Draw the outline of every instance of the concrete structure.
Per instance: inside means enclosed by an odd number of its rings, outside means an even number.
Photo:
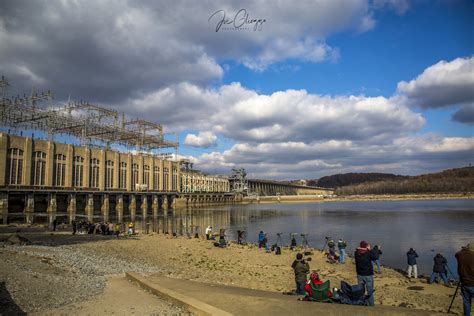
[[[319,195],[322,197],[334,194],[334,190],[326,188],[294,184],[290,184],[279,182],[266,180],[262,180],[250,179],[248,182],[248,194],[257,194],[261,196],[291,195]]]
[[[108,149],[74,145],[10,135],[0,132],[0,222],[6,223],[13,222],[52,222],[56,217],[62,222],[69,222],[77,218],[85,218],[91,221],[106,221],[119,222],[140,220],[144,222],[157,218],[159,211],[174,207],[181,201],[200,203],[233,202],[233,196],[229,192],[229,181],[224,177],[208,176],[194,172],[182,172],[180,163],[161,159],[157,155],[124,153]]]

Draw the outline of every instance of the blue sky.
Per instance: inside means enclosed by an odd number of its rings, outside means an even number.
[[[27,2],[5,1],[0,6],[0,38],[5,44],[0,46],[0,72],[13,82],[11,92],[30,91],[32,87],[54,90],[58,104],[71,96],[123,111],[133,117],[141,117],[163,123],[166,130],[179,133],[181,155],[194,161],[197,168],[211,172],[227,173],[232,167],[245,167],[253,177],[280,179],[313,178],[336,173],[382,171],[403,174],[415,174],[468,165],[474,155],[473,125],[474,121],[474,43],[474,3],[470,1],[410,1],[406,0],[374,1],[301,1],[297,3],[210,1],[204,3],[145,1],[139,4],[123,1],[113,4],[106,0],[95,3],[50,1]],[[250,17],[266,19],[260,30],[215,30],[216,20],[209,20],[210,15],[220,9],[231,18],[242,8]],[[26,18],[31,22],[27,25],[21,24]]]

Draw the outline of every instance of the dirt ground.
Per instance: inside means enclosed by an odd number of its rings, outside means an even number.
[[[280,292],[286,292],[294,289],[294,278],[291,266],[297,252],[284,248],[280,256],[266,252],[253,245],[242,246],[233,243],[227,248],[222,249],[213,246],[212,242],[201,239],[152,234],[143,236],[114,238],[90,236],[72,236],[59,233],[53,235],[37,233],[25,236],[33,241],[33,245],[19,246],[5,246],[0,249],[0,281],[5,281],[14,302],[24,309],[26,302],[22,302],[20,293],[30,286],[26,284],[22,291],[18,286],[12,286],[12,277],[5,274],[18,274],[18,270],[10,266],[16,263],[21,263],[23,258],[11,259],[17,256],[34,256],[38,249],[36,244],[49,244],[40,248],[43,257],[50,257],[50,262],[56,260],[54,254],[47,253],[53,249],[72,252],[77,257],[88,256],[97,261],[97,265],[89,268],[99,270],[101,266],[114,261],[106,270],[96,273],[102,277],[134,270],[146,274],[160,273],[178,279],[187,279]],[[384,267],[381,274],[375,276],[375,304],[399,306],[435,311],[446,311],[448,307],[455,289],[439,284],[428,285],[424,279],[408,280],[403,273]],[[310,265],[311,270],[318,271],[323,280],[329,279],[332,287],[340,287],[340,281],[344,280],[352,284],[356,283],[355,265],[350,257],[345,264],[328,264],[320,251],[312,250]],[[90,292],[87,301],[95,298],[99,295],[112,297],[122,281],[110,281],[105,288],[105,282],[95,290]],[[82,303],[75,300],[70,302],[64,301],[53,305],[57,308],[66,308],[57,310],[67,312],[71,306],[82,306],[84,314],[94,311],[85,305],[69,305]],[[59,260],[47,274],[72,274],[57,271],[65,268],[67,261]],[[459,293],[451,310],[460,315],[462,309],[462,301]],[[120,311],[132,312],[125,300],[108,301],[122,306]],[[34,311],[43,312],[52,310],[40,304]],[[164,313],[186,313],[173,307]],[[141,310],[136,313],[148,313],[148,310]],[[46,277],[42,277],[43,281],[50,285]],[[102,312],[101,302],[97,311]],[[43,301],[49,299],[42,296]]]

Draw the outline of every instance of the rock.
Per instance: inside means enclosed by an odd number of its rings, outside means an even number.
[[[13,245],[24,245],[31,244],[31,241],[28,239],[15,233],[16,234],[11,235],[6,241],[8,244]]]

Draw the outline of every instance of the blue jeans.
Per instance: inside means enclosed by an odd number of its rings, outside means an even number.
[[[471,302],[472,298],[474,295],[474,286],[469,287],[467,286],[463,286],[461,283],[461,293],[463,298],[463,302],[464,316],[468,316],[470,315],[471,307]]]
[[[304,287],[306,283],[306,281],[296,281],[296,294],[301,295],[305,295],[305,292]]]
[[[358,284],[360,284],[364,285],[365,288],[369,297],[368,299],[369,305],[370,306],[374,306],[374,294],[373,296],[374,288],[374,282],[373,275],[367,276],[365,276],[357,275]]]
[[[346,263],[345,262],[345,249],[339,249],[340,254],[339,261],[342,264]]]
[[[372,263],[376,264],[377,267],[377,271],[380,275],[381,271],[380,259],[375,259],[377,260],[372,261]]]
[[[432,273],[429,280],[429,284],[432,284],[434,281],[436,277],[441,277],[446,285],[448,284],[448,281],[446,273],[440,272],[432,272]]]

